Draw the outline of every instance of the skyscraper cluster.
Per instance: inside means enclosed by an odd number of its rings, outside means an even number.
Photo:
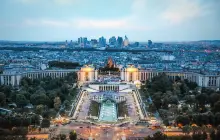
[[[87,42],[87,37],[82,37],[78,38],[78,44],[83,47],[86,47],[88,40]]]
[[[129,43],[129,41],[126,35],[125,36],[124,43],[124,47],[128,47]]]
[[[106,40],[103,36],[99,38],[99,46],[101,47],[105,47],[106,43]]]
[[[123,37],[118,36],[117,38],[114,36],[113,35],[110,39],[109,37],[109,44],[107,44],[106,38],[102,36],[102,38],[101,36],[98,40],[96,39],[91,39],[91,41],[88,41],[87,37],[79,37],[78,40],[78,45],[81,47],[107,47],[105,46],[114,47],[119,47],[117,48],[124,47],[128,47],[130,44],[128,37],[127,38],[126,34],[124,40]],[[136,44],[137,46],[140,44]],[[66,42],[67,44],[67,41]]]
[[[114,36],[110,38],[109,41],[109,45],[112,46],[116,46],[117,40],[115,36]]]
[[[117,40],[117,47],[122,47],[123,45],[123,38],[122,37],[118,37]]]

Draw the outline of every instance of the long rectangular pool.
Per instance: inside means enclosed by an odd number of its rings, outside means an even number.
[[[113,122],[117,121],[117,120],[116,104],[115,103],[108,100],[107,101],[102,103],[100,111],[99,120],[100,121],[109,122]]]

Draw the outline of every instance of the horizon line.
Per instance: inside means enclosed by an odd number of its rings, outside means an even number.
[[[49,40],[51,41],[47,40],[48,41],[44,40],[46,41],[40,40],[25,40],[27,41],[23,40],[0,40],[0,42],[40,42],[38,43],[47,42],[66,42],[66,41],[70,42],[71,40],[72,39],[68,40],[67,39],[62,41],[60,40]],[[153,42],[177,42],[175,43],[182,42],[192,42],[207,41],[220,41],[220,39],[209,39],[193,40],[176,40],[170,41],[172,40],[168,41],[160,41],[156,40],[158,41],[154,41],[150,39],[149,40],[151,40]],[[137,42],[142,43],[148,42],[148,40],[145,41],[128,41],[133,43]],[[77,42],[77,40],[72,40],[72,42]],[[110,41],[105,41],[108,42]]]

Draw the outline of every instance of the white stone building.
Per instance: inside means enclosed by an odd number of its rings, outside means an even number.
[[[192,72],[174,71],[166,71],[148,70],[144,70],[136,68],[132,65],[127,66],[129,67],[123,68],[121,70],[121,80],[128,82],[134,82],[138,80],[141,81],[151,80],[153,77],[158,75],[164,73],[172,80],[176,80],[175,79],[177,76],[181,78],[181,80],[187,79],[192,82],[196,82],[200,87],[208,87],[219,88],[220,86],[220,75],[203,74]]]
[[[196,82],[200,87],[220,88],[220,75],[201,74],[199,73],[192,72],[174,71],[165,71],[149,70],[145,70],[138,68],[137,68],[133,65],[129,65],[126,67],[121,69],[120,72],[120,77],[122,81],[127,82],[133,82],[150,80],[155,76],[160,75],[158,74],[165,73],[171,80],[175,80],[177,76],[181,78],[181,80],[187,79],[192,82]],[[44,70],[20,71],[18,72],[10,70],[11,71],[3,71],[3,74],[0,75],[0,85],[7,85],[18,86],[20,85],[20,81],[22,77],[28,77],[32,79],[43,78],[47,76],[51,76],[53,78],[63,77],[67,75],[68,73],[73,72],[77,72],[78,78],[78,82],[82,83],[89,82],[93,82],[97,80],[98,80],[98,70],[97,70],[93,67],[88,65],[84,65],[80,70],[73,69],[63,70]],[[115,89],[114,85],[112,89]]]

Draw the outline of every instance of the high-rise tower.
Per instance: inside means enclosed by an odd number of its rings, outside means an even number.
[[[129,45],[129,41],[126,35],[125,36],[124,43],[124,47],[127,47]]]

